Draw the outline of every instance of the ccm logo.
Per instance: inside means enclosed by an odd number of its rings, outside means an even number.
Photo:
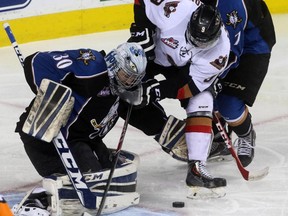
[[[235,83],[225,82],[224,85],[228,87],[240,90],[244,90],[247,88],[245,86],[241,86],[240,84]]]
[[[66,141],[61,138],[56,138],[55,141],[59,152],[62,157],[62,159],[65,164],[67,171],[72,178],[76,188],[81,189],[88,189],[87,185],[83,182],[82,177],[83,177],[72,155],[68,146],[67,145]]]

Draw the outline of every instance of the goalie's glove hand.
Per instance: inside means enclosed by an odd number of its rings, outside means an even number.
[[[134,108],[140,108],[146,106],[149,102],[158,101],[161,99],[160,89],[156,87],[160,85],[158,81],[154,79],[150,79],[138,86],[136,90],[131,91],[127,90],[120,93],[119,92],[119,97],[126,102],[135,106],[137,106]]]
[[[217,77],[213,82],[206,90],[210,91],[213,97],[216,98],[218,94],[222,91],[223,87],[222,83],[222,79],[221,79]]]
[[[155,59],[155,52],[154,54],[155,45],[153,39],[154,30],[153,32],[150,28],[141,27],[137,26],[136,23],[132,23],[130,29],[130,33],[131,37],[128,40],[128,42],[135,42],[140,44],[144,50],[147,58],[148,60],[152,60]]]

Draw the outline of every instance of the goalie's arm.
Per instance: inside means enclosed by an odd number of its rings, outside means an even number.
[[[72,96],[71,98],[72,90],[65,86],[47,79],[43,79],[40,86],[37,94],[32,106],[30,110],[27,118],[23,126],[23,132],[36,138],[42,140],[46,142],[51,142],[53,138],[55,138],[59,132],[62,126],[65,126],[68,120],[74,104],[74,99]]]
[[[103,89],[103,85],[109,86],[109,78],[107,74],[105,61],[103,59],[103,54],[94,50],[79,49],[81,50],[70,50],[58,52],[38,52],[31,55],[25,58],[24,65],[24,70],[26,79],[32,91],[37,94],[40,84],[43,79],[48,79],[64,85],[72,89],[76,93],[84,97],[88,98],[96,95]],[[81,61],[77,58],[81,52],[84,53],[90,51],[97,61],[91,61],[86,66],[82,59]]]

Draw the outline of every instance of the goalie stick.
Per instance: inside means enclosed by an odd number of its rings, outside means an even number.
[[[130,105],[128,109],[127,115],[125,120],[123,128],[121,134],[116,151],[114,156],[113,165],[110,171],[105,190],[97,213],[96,216],[100,216],[104,206],[105,202],[110,186],[112,180],[113,174],[116,168],[119,157],[122,147],[124,139],[127,129],[130,116],[132,109],[132,105]]]
[[[84,178],[78,167],[63,135],[61,130],[58,135],[53,139],[53,144],[54,144],[59,155],[76,192],[80,202],[86,208],[93,209],[97,209],[97,203],[100,203],[97,200],[98,197],[92,193],[88,187]],[[108,192],[117,163],[123,143],[124,139],[126,133],[131,112],[133,106],[130,106],[128,110],[124,125],[121,134],[117,149],[115,155],[114,159],[114,163],[112,167],[108,178],[106,187],[103,195],[101,201],[99,209],[97,212],[97,216],[100,215],[103,209]],[[4,23],[3,25],[7,35],[20,62],[23,68],[24,66],[24,57],[20,49],[12,31],[8,23]]]
[[[245,180],[250,181],[259,180],[263,178],[268,175],[269,169],[269,167],[265,167],[264,169],[252,172],[245,169],[242,164],[238,156],[233,148],[231,139],[230,139],[220,121],[219,117],[217,116],[217,112],[214,112],[214,119],[213,119],[225,143],[231,154],[235,160],[238,168],[241,174]]]

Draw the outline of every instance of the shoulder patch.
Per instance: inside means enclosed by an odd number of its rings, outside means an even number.
[[[167,2],[164,7],[164,15],[168,18],[169,18],[171,13],[175,12],[177,7],[179,3],[179,1],[173,1],[171,2]]]
[[[227,19],[226,23],[228,26],[232,26],[235,30],[237,26],[237,25],[242,22],[242,18],[239,17],[238,13],[239,12],[235,10],[233,11],[232,12],[227,14]]]
[[[78,60],[82,60],[86,66],[87,65],[88,65],[90,60],[91,60],[95,61],[96,59],[96,58],[92,52],[91,50],[85,51],[80,50],[80,56],[76,59]]]
[[[223,57],[224,56],[219,56],[218,58],[211,62],[210,63],[211,65],[215,67],[219,70],[221,70],[225,65],[227,60],[227,56]]]

